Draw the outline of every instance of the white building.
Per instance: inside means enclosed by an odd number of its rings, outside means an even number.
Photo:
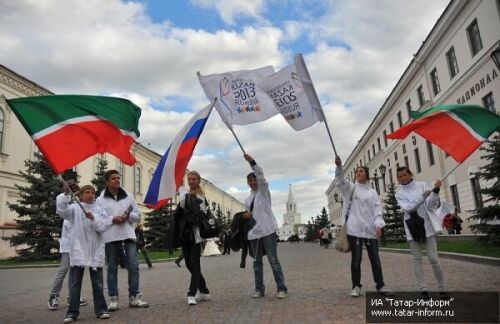
[[[279,239],[286,241],[291,235],[298,234],[301,239],[305,236],[304,227],[301,220],[301,214],[298,212],[294,193],[293,192],[291,184],[290,183],[288,196],[286,204],[286,212],[283,216],[283,224],[281,228],[277,232]]]
[[[0,258],[15,255],[14,248],[9,246],[8,242],[1,239],[5,237],[9,237],[16,232],[16,214],[7,207],[6,202],[15,203],[20,195],[14,185],[25,186],[26,184],[18,171],[24,170],[24,161],[31,158],[37,149],[34,143],[6,103],[6,99],[30,96],[50,95],[52,92],[2,65],[0,67]],[[132,152],[138,162],[132,166],[125,165],[113,156],[109,154],[91,157],[77,165],[74,169],[79,176],[79,184],[89,184],[97,170],[98,158],[105,158],[108,162],[108,169],[117,169],[122,176],[122,186],[130,193],[134,195],[142,213],[150,211],[143,203],[149,184],[161,156],[157,153],[136,142],[132,148]],[[201,185],[213,210],[220,209],[228,219],[237,212],[245,210],[244,205],[235,198],[202,177]]]
[[[489,55],[500,46],[500,2],[487,0],[456,0],[451,1],[400,78],[366,131],[348,158],[343,162],[346,177],[353,182],[356,166],[365,165],[369,167],[372,187],[380,191],[381,198],[385,199],[385,183],[397,183],[396,170],[398,166],[408,165],[417,180],[433,183],[436,179],[440,179],[458,163],[439,149],[416,134],[400,141],[386,139],[386,135],[410,121],[409,110],[422,111],[439,104],[460,103],[477,104],[499,114],[500,92],[500,72]],[[441,192],[441,198],[454,204],[463,220],[470,216],[471,211],[483,205],[483,199],[478,189],[486,185],[476,177],[476,171],[487,162],[480,159],[482,152],[476,151],[446,179]],[[340,224],[341,202],[335,200],[337,190],[332,182],[326,193],[328,197],[328,206],[333,223]],[[385,177],[381,177],[381,170],[385,167]]]

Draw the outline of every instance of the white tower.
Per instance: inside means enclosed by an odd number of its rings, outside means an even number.
[[[300,213],[297,212],[297,208],[294,194],[290,183],[289,187],[289,191],[288,198],[286,204],[286,212],[284,215],[284,224],[293,225],[302,223],[301,222],[301,220]]]

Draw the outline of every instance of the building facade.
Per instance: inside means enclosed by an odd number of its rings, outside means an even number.
[[[423,111],[433,106],[443,104],[464,103],[480,105],[498,114],[500,110],[500,74],[498,68],[490,57],[492,51],[500,46],[500,0],[456,0],[451,1],[402,75],[353,151],[343,163],[346,178],[354,182],[354,173],[357,166],[364,165],[370,167],[371,187],[380,192],[381,198],[385,198],[386,184],[397,183],[396,172],[397,167],[405,165],[412,170],[416,179],[430,184],[444,176],[458,164],[441,150],[418,135],[412,134],[404,140],[388,140],[386,136],[410,121],[410,110]],[[479,189],[487,184],[477,178],[476,173],[487,162],[481,159],[482,152],[478,150],[472,155],[447,178],[440,193],[443,200],[453,203],[462,219],[466,220],[476,208],[480,207],[484,204]],[[333,181],[326,191],[328,199],[328,205],[333,224],[340,225],[342,203],[339,192]]]
[[[303,239],[305,234],[305,228],[303,224],[302,225],[301,215],[298,211],[294,193],[290,183],[289,192],[286,204],[286,212],[283,216],[283,224],[281,228],[277,232],[279,239],[285,241],[291,236],[297,234],[299,235],[299,238]]]
[[[26,184],[20,174],[24,167],[24,161],[32,158],[37,149],[34,143],[7,104],[6,99],[30,96],[51,95],[51,91],[20,75],[4,66],[0,65],[0,238],[9,237],[16,232],[16,214],[7,207],[7,202],[15,203],[19,196],[16,185],[25,186]],[[110,154],[98,155],[89,158],[77,165],[74,169],[77,173],[80,184],[90,184],[98,167],[98,159],[106,159],[108,163],[108,169],[117,169],[121,175],[122,185],[129,193],[134,195],[142,213],[151,211],[142,203],[157,165],[162,156],[137,142],[132,146],[132,152],[138,162],[132,166],[125,165],[119,160]],[[202,177],[201,186],[205,192],[210,205],[214,211],[220,210],[228,220],[236,213],[245,209],[243,204],[235,198]],[[15,255],[15,249],[9,246],[8,242],[0,239],[0,258]]]

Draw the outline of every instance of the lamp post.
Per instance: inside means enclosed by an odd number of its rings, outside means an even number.
[[[379,167],[379,170],[382,178],[383,184],[384,193],[386,190],[386,183],[385,178],[386,170],[386,166],[383,164],[382,163]]]
[[[499,71],[500,71],[500,47],[499,47],[492,51],[492,53],[490,55],[496,66]]]
[[[380,192],[378,180],[381,178],[377,176],[377,170],[375,170],[374,173],[373,179],[375,183],[375,187],[377,194],[381,195],[380,194]]]

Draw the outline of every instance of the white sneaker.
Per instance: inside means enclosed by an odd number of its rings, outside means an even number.
[[[196,298],[192,296],[188,296],[188,297],[187,301],[188,305],[197,305],[197,303]]]
[[[108,306],[108,310],[110,311],[114,311],[118,310],[119,307],[118,302],[118,296],[111,296],[110,298],[110,302]]]
[[[67,316],[64,320],[64,323],[71,323],[75,322],[75,318],[71,317],[70,315],[68,318]]]
[[[59,308],[58,297],[54,295],[53,295],[49,297],[48,308],[51,310],[57,310]]]
[[[260,298],[264,297],[264,294],[257,291],[252,295],[252,298]]]
[[[206,294],[199,292],[198,292],[195,297],[196,301],[209,301],[211,298],[210,294]]]
[[[134,296],[130,296],[129,299],[129,307],[140,308],[145,308],[149,307],[149,304],[141,299],[141,294],[137,294],[134,298]]]
[[[357,286],[352,290],[352,291],[350,295],[352,296],[350,297],[359,297],[361,294],[361,287]]]
[[[106,312],[103,313],[98,316],[99,319],[108,319],[110,318],[110,314]]]
[[[277,295],[278,300],[279,299],[283,299],[287,298],[287,292],[285,291],[279,291]]]

